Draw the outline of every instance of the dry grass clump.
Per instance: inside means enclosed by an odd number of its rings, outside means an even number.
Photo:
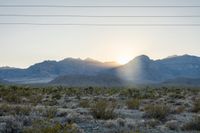
[[[48,99],[44,101],[43,100],[43,105],[48,106],[54,106],[58,105],[58,102],[56,100]]]
[[[59,92],[55,92],[57,93],[52,94],[52,99],[55,100],[59,100],[63,97],[62,96]]]
[[[64,125],[63,125],[59,123],[57,123],[53,125],[51,125],[51,123],[45,121],[39,120],[37,120],[33,122],[33,126],[31,127],[25,128],[23,131],[23,133],[75,133],[79,132],[79,130],[77,126],[75,125],[77,124],[72,123],[68,123]]]
[[[90,108],[90,101],[88,100],[82,100],[79,102],[79,106],[83,108]]]
[[[4,100],[9,103],[16,103],[17,104],[22,102],[21,97],[19,96],[16,95],[18,94],[8,93],[7,94],[3,96],[3,100]]]
[[[17,106],[13,108],[14,111],[16,115],[27,115],[28,116],[29,115],[31,111],[31,107],[29,106]]]
[[[145,114],[147,117],[156,119],[161,120],[165,119],[169,114],[170,113],[170,109],[169,106],[164,105],[160,104],[161,105],[148,105],[145,107],[145,111],[147,113]]]
[[[44,115],[48,118],[51,119],[55,117],[57,112],[57,108],[53,107],[46,109],[46,111]]]
[[[35,106],[40,103],[42,102],[43,96],[41,95],[33,95],[35,96],[30,96],[29,99],[30,103],[34,106]]]
[[[195,118],[191,121],[190,122],[185,124],[182,129],[185,130],[189,131],[193,131],[197,130],[195,131],[200,131],[200,117],[197,117]]]
[[[165,126],[169,128],[170,130],[174,130],[178,131],[179,129],[179,124],[176,120],[173,120],[166,122]]]
[[[198,113],[196,112],[200,112],[200,99],[196,99],[198,100],[195,100],[193,104],[193,108],[192,111]]]
[[[186,108],[183,106],[180,106],[176,107],[173,111],[173,113],[178,114],[180,114],[184,112]]]
[[[29,106],[24,106],[16,105],[18,106],[13,106],[6,104],[2,104],[0,107],[0,114],[3,115],[29,115],[31,111],[31,107]]]
[[[184,99],[185,97],[183,93],[182,95],[179,91],[179,93],[175,92],[170,93],[168,94],[170,98],[175,99]]]
[[[116,116],[115,112],[114,111],[116,107],[116,103],[114,102],[109,101],[105,100],[98,100],[98,102],[97,100],[91,108],[91,111],[94,118],[98,119],[102,119],[106,120],[115,118]]]
[[[138,99],[131,99],[127,101],[126,104],[129,110],[130,109],[139,109],[140,104],[140,100]]]

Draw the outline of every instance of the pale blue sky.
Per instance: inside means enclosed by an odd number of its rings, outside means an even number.
[[[62,26],[44,26],[10,25],[0,25],[0,66],[11,66],[24,68],[32,64],[46,60],[60,60],[67,57],[84,58],[90,57],[102,61],[116,61],[120,58],[133,58],[138,55],[143,54],[149,55],[153,59],[157,59],[176,54],[178,55],[189,54],[200,56],[200,27],[174,27],[176,26],[168,27],[114,27]],[[86,9],[88,8],[10,8],[0,7],[0,14],[59,14],[90,15],[200,15],[200,8],[93,8]],[[0,17],[0,23],[13,22],[64,23],[119,23],[127,23],[132,24],[137,23],[170,23],[174,24],[179,23],[200,23],[200,18],[46,18],[42,18],[4,17]],[[34,5],[38,4],[41,5],[200,5],[200,0],[43,0],[41,3],[41,0],[0,0],[0,5],[8,5],[12,4],[17,5]]]

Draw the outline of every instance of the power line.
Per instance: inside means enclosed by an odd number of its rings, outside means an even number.
[[[40,7],[44,8],[42,7],[55,8],[141,8],[139,7],[144,8],[142,7],[149,8],[158,8],[156,7],[161,8],[159,7],[168,8],[196,8],[200,7],[200,5],[0,5],[0,7],[26,7],[24,8],[29,7]]]
[[[117,15],[116,16],[114,15],[102,15],[104,16],[100,15],[102,16],[98,15],[49,15],[45,14],[41,15],[37,14],[0,14],[0,16],[5,17],[79,17],[90,18],[90,17],[94,18],[92,17],[97,18],[121,18],[119,17],[126,18],[131,17],[135,18],[134,17],[136,18],[139,17],[143,18],[141,17],[156,17],[154,18],[159,17],[200,17],[200,15],[189,15],[183,16],[184,15],[173,16],[175,15],[166,16],[156,15],[150,16],[144,15],[146,16],[132,15],[127,16],[119,15],[121,16]]]
[[[39,25],[37,26],[42,25],[40,26],[44,25],[48,25],[47,26],[49,25],[52,26],[50,25],[55,26],[200,26],[200,24],[107,24],[91,23],[86,24],[80,23],[0,23],[0,25],[34,25],[32,26],[36,25],[35,26]]]

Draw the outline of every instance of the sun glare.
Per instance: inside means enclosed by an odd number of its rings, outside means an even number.
[[[120,56],[122,57],[118,57],[117,62],[122,65],[126,64],[127,63],[131,60],[131,58],[126,56]]]

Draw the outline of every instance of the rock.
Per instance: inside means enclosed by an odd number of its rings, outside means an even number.
[[[120,118],[119,118],[116,120],[118,125],[120,126],[118,127],[124,127],[126,122],[124,119]]]
[[[172,120],[167,122],[166,122],[165,126],[171,130],[179,130],[180,127],[179,126],[178,122],[176,120]]]
[[[5,133],[6,131],[6,123],[4,122],[2,123],[0,123],[0,133]]]

